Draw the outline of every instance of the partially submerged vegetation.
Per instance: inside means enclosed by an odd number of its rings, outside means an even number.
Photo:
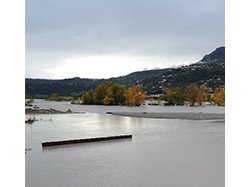
[[[50,101],[69,101],[73,100],[73,96],[62,95],[55,93],[54,94],[48,95],[25,95],[25,98],[28,99],[25,103],[26,106],[32,106],[32,104],[34,101],[34,99],[44,99]]]
[[[33,150],[31,149],[33,148],[25,148],[25,154],[29,151]]]
[[[34,99],[30,99],[28,100],[25,101],[25,106],[33,106]]]
[[[185,89],[178,87],[167,89],[164,94],[159,97],[152,96],[148,96],[144,93],[142,85],[136,85],[127,89],[123,85],[116,83],[109,83],[105,84],[97,85],[96,89],[85,92],[80,96],[75,98],[71,103],[78,104],[85,104],[108,105],[120,105],[139,106],[145,103],[146,100],[150,100],[150,105],[159,105],[160,103],[164,103],[164,105],[182,105],[187,104],[190,106],[196,106],[201,105],[206,102],[220,106],[225,106],[225,93],[224,88],[218,88],[213,92],[209,92],[205,84],[198,85],[193,83],[188,85]]]
[[[72,113],[72,111],[69,107],[66,111],[66,113]]]
[[[121,84],[110,82],[112,83],[101,84],[99,85],[93,90],[88,91],[84,93],[80,96],[76,98],[75,99],[72,103],[77,104],[87,104],[106,105],[123,105],[138,106],[142,104],[144,102],[145,98],[145,94],[143,90],[141,85],[137,85],[130,87],[127,89],[122,85]]]
[[[25,110],[25,114],[61,114],[72,113],[72,111],[69,107],[66,111],[62,111],[53,109],[44,109],[36,108],[38,109],[33,108],[35,109],[30,108],[26,108]]]
[[[30,117],[29,119],[25,120],[25,123],[31,124],[35,122],[35,121],[39,121],[34,117],[32,118]]]
[[[70,101],[74,98],[71,96],[64,96],[57,94],[51,94],[53,95],[49,96],[46,98],[45,99],[49,101]]]

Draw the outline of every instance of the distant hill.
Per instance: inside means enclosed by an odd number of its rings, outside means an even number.
[[[225,47],[220,47],[216,49],[216,50],[209,54],[204,56],[204,57],[199,61],[204,63],[219,62],[225,62]]]
[[[98,79],[82,79],[78,77],[73,78],[57,80],[43,79],[34,79],[26,78],[25,81],[25,94],[34,96],[37,95],[50,95],[56,93],[56,94],[65,95],[76,95],[83,92],[94,88],[101,81]]]
[[[107,79],[86,79],[77,77],[68,79],[55,80],[43,79],[33,79],[27,78],[25,81],[25,89],[26,95],[30,95],[34,96],[41,95],[50,95],[54,93],[62,95],[77,95],[94,88],[99,84],[103,83],[112,82],[116,82],[122,84],[126,87],[129,87],[138,84],[142,84],[144,89],[147,94],[159,94],[163,93],[165,89],[174,87],[178,86],[184,88],[191,83],[205,84],[211,89],[225,85],[225,47],[220,47],[211,53],[205,56],[197,63],[189,65],[176,68],[169,68],[163,69],[134,72],[125,76]]]

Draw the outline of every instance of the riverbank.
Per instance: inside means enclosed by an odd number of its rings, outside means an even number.
[[[177,119],[196,120],[225,120],[225,114],[223,113],[183,113],[180,112],[176,113],[167,113],[153,112],[147,113],[149,112],[107,112],[107,114],[110,114],[119,116],[134,117],[145,118],[149,118],[168,119]]]
[[[99,113],[114,112],[146,112],[151,113],[155,112],[164,113],[171,113],[175,112],[186,113],[200,113],[198,112],[207,113],[225,113],[225,107],[214,106],[208,105],[210,106],[199,106],[195,107],[185,106],[159,106],[147,105],[143,105],[139,107],[121,106],[115,106],[93,105],[77,105],[62,101],[60,102],[50,101],[39,99],[35,99],[33,105],[39,107],[39,108],[50,109],[52,108],[58,110],[62,111],[66,111],[69,108],[74,112]]]
[[[25,114],[64,114],[71,113],[69,114],[74,113],[80,113],[78,112],[73,112],[69,109],[65,111],[58,110],[54,109],[48,109],[32,108],[26,108],[25,110]],[[83,113],[82,111],[81,113]]]

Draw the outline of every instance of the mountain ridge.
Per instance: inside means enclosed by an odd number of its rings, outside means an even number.
[[[199,62],[206,63],[221,62],[225,62],[225,48],[226,47],[222,46],[217,48],[209,54],[205,55]]]
[[[122,76],[105,79],[98,79],[82,78],[78,77],[62,79],[39,79],[25,78],[25,94],[34,96],[41,95],[47,96],[55,93],[62,95],[78,95],[84,92],[95,88],[99,84],[103,84],[109,82],[116,82],[122,84],[126,87],[129,87],[138,84],[142,84],[144,89],[147,94],[159,94],[163,93],[165,89],[178,86],[183,88],[191,83],[206,84],[210,89],[214,89],[216,87],[221,87],[225,85],[225,47],[219,47],[209,54],[205,55],[198,63],[194,63],[190,65],[183,66],[175,68],[153,69],[152,70],[138,71]]]

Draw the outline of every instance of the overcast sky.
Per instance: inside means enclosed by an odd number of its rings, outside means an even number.
[[[26,78],[48,78],[57,79],[74,77],[89,78],[106,78],[125,75],[134,71],[139,71],[147,69],[164,68],[193,63],[201,59],[205,54],[209,53],[218,47],[224,46],[225,40],[225,22],[224,0],[59,0],[26,0]]]

